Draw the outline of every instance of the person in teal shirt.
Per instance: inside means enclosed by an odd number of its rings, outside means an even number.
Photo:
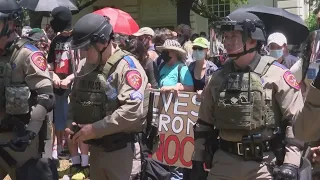
[[[157,50],[162,53],[160,56],[163,61],[159,67],[160,76],[159,85],[161,92],[170,91],[186,91],[193,92],[193,80],[190,72],[187,67],[184,63],[186,58],[186,51],[182,49],[182,48],[178,41],[169,39],[161,46],[157,47]]]
[[[173,92],[177,93],[180,91],[185,91],[192,92],[194,91],[193,80],[190,72],[184,62],[185,62],[187,53],[182,48],[178,41],[169,39],[167,39],[162,46],[155,48],[161,53],[160,57],[163,61],[159,66],[160,78],[159,82],[160,92]],[[170,180],[183,180],[183,168],[171,166],[170,171],[171,175]]]

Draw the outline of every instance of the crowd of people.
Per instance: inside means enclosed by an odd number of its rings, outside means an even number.
[[[263,28],[257,24],[260,20],[256,15],[248,12],[233,12],[228,17],[231,22],[241,22],[235,25],[226,20],[222,22],[223,26],[216,35],[210,30],[210,38],[205,32],[193,33],[191,27],[181,23],[175,31],[166,28],[154,29],[150,27],[142,27],[134,34],[126,35],[113,32],[113,28],[108,17],[90,13],[82,17],[72,26],[72,12],[66,7],[56,7],[51,13],[52,19],[46,29],[24,27],[17,33],[14,24],[22,21],[16,16],[20,7],[13,1],[12,9],[6,11],[5,21],[0,21],[5,26],[0,26],[0,38],[4,41],[0,45],[2,58],[7,64],[0,64],[7,74],[0,71],[0,86],[5,88],[5,111],[0,128],[0,137],[10,141],[7,150],[18,162],[18,171],[13,170],[9,159],[4,158],[4,153],[0,147],[0,170],[4,169],[5,173],[0,172],[1,177],[9,174],[12,179],[23,178],[22,167],[45,151],[43,141],[50,139],[42,133],[47,126],[53,125],[52,144],[49,144],[55,164],[54,170],[60,167],[59,160],[70,160],[70,167],[58,173],[59,178],[83,179],[138,180],[146,180],[146,160],[153,152],[146,141],[150,141],[145,122],[149,89],[156,89],[162,93],[183,91],[196,93],[201,101],[198,120],[194,128],[195,148],[192,159],[192,169],[164,165],[171,180],[215,179],[284,179],[295,180],[308,176],[309,170],[300,152],[305,150],[304,142],[295,138],[295,131],[302,138],[303,131],[294,128],[294,123],[313,118],[319,107],[312,99],[320,88],[320,75],[316,75],[315,83],[311,86],[307,84],[301,71],[303,59],[290,54],[287,37],[282,32],[275,32],[266,37]],[[16,135],[15,131],[21,127],[20,122],[28,126],[22,134]],[[13,128],[9,129],[10,137],[5,136],[9,126],[3,126],[12,123]],[[204,171],[203,162],[209,168],[213,167],[209,173]],[[52,123],[46,116],[53,110]],[[250,23],[251,28],[244,28],[246,23]]]

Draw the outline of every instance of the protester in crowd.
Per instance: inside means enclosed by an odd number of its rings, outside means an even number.
[[[181,45],[183,49],[187,52],[187,55],[192,55],[192,41],[190,39],[192,31],[190,26],[185,24],[180,24],[178,27],[177,34],[178,32],[178,41]]]
[[[196,33],[192,34],[192,35],[190,39],[192,41],[193,41],[197,38],[201,36],[197,33]]]
[[[127,51],[128,51],[135,55],[144,69],[148,78],[148,81],[151,88],[156,89],[158,88],[158,85],[159,73],[156,66],[155,62],[150,58],[149,57],[148,50],[146,46],[140,41],[136,39],[132,39],[129,43],[127,49],[126,47]]]
[[[139,31],[133,34],[133,36],[138,37],[139,40],[143,42],[144,45],[148,47],[148,51],[149,59],[150,57],[153,61],[157,59],[158,55],[155,50],[154,43],[153,45],[152,38],[154,37],[155,33],[150,27],[144,27],[140,29],[139,30]]]
[[[287,39],[282,33],[277,32],[272,34],[268,37],[267,45],[269,49],[269,55],[279,60],[277,61],[289,69],[295,64],[298,59],[297,57],[290,55],[288,50]]]
[[[63,148],[64,131],[66,127],[67,123],[68,109],[68,98],[70,91],[71,85],[74,77],[71,65],[71,58],[72,56],[70,48],[72,24],[72,13],[68,8],[60,6],[54,9],[51,14],[53,18],[50,23],[55,33],[61,32],[52,41],[49,52],[48,57],[48,62],[49,68],[52,72],[53,78],[54,89],[56,100],[54,111],[54,122],[57,139],[57,151],[58,152],[54,151],[53,158],[57,158],[56,152],[59,157],[63,159],[68,158],[68,150]],[[81,156],[78,153],[78,146],[68,142],[69,150],[71,155],[71,159],[72,165],[68,170],[70,174],[74,175],[72,178],[78,179],[79,175],[81,179],[87,178],[89,171],[88,163],[89,159],[88,153],[89,149],[88,145],[84,144],[80,144]],[[62,174],[66,172],[60,173]]]
[[[182,48],[178,41],[169,39],[167,39],[162,46],[157,47],[157,50],[161,52],[161,56],[163,60],[159,67],[160,76],[159,85],[161,92],[173,92],[177,93],[180,91],[184,91],[191,92],[194,90],[193,81],[190,73],[187,66],[185,64],[186,55],[186,51]],[[171,180],[181,180],[183,177],[183,169],[176,167],[171,167]]]
[[[199,37],[193,41],[193,59],[196,61],[189,65],[189,70],[192,76],[194,84],[194,91],[201,95],[205,85],[213,72],[219,68],[212,62],[207,60],[207,54],[209,47],[209,41],[203,37]]]
[[[202,37],[208,39],[206,32],[202,32],[204,31],[200,32],[200,37]]]
[[[157,29],[155,32],[155,36],[154,36],[152,41],[153,41],[155,47],[160,46],[162,46],[164,44],[165,40],[170,39],[176,38],[175,37],[174,35],[169,29],[165,28],[160,28],[162,29]],[[156,50],[157,52],[157,49]]]
[[[117,45],[122,49],[126,48],[129,42],[129,36],[127,35],[116,33],[114,35],[114,40]]]

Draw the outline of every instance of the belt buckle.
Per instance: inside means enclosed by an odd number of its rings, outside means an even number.
[[[243,156],[243,144],[241,143],[237,143],[237,154],[241,156]],[[242,154],[241,152],[242,150]]]

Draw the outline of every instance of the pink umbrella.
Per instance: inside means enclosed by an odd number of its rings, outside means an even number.
[[[139,26],[138,25],[132,17],[127,13],[121,10],[115,8],[111,8],[107,7],[96,11],[92,13],[98,14],[104,16],[106,16],[110,18],[110,23],[113,27],[115,33],[119,33],[129,35],[131,35],[139,30]]]

